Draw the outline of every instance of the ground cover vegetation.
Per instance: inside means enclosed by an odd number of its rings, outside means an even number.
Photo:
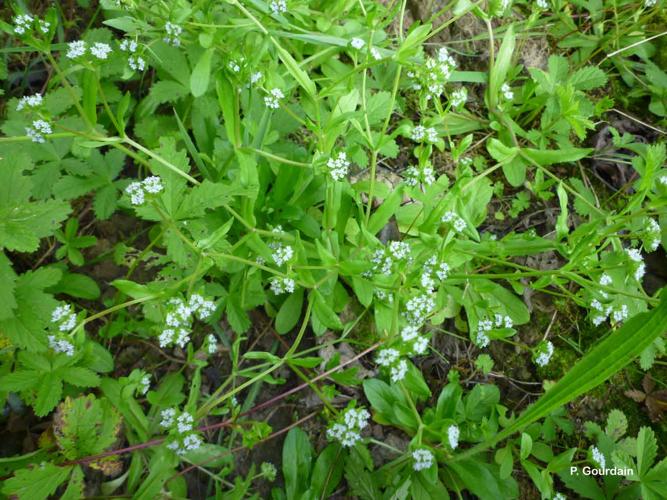
[[[63,0],[51,2],[3,1],[0,121],[0,460],[1,494],[8,498],[287,498],[530,498],[667,499],[665,337],[667,330],[667,153],[667,16],[664,0],[478,0],[428,1],[310,0]],[[625,470],[617,476],[571,474],[572,467]]]

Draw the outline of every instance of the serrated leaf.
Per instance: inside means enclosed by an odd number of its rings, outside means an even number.
[[[578,70],[567,79],[568,83],[574,86],[575,89],[584,91],[585,90],[591,90],[603,86],[607,83],[607,77],[606,73],[596,66],[587,66]]]
[[[44,500],[54,493],[58,487],[66,480],[70,473],[72,466],[56,466],[49,462],[46,462],[28,469],[23,469],[16,471],[14,477],[5,481],[2,490],[5,495],[16,495],[19,500]]]
[[[16,308],[17,304],[15,298],[15,292],[17,276],[14,271],[11,263],[4,253],[0,251],[0,283],[3,283],[0,287],[0,320],[6,319],[12,317],[12,310]]]
[[[63,384],[61,379],[50,375],[46,375],[41,377],[38,387],[36,399],[33,406],[35,414],[41,417],[45,416],[53,410],[60,400],[62,393]]]
[[[58,372],[59,374],[65,382],[80,387],[97,387],[100,383],[100,378],[94,371],[81,367],[66,367]]]

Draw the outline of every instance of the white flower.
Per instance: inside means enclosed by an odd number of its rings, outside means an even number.
[[[645,273],[645,266],[641,252],[637,249],[629,248],[631,249],[626,249],[626,252],[631,261],[637,264],[634,271],[634,276],[637,281],[641,280]]]
[[[191,313],[197,313],[200,320],[205,320],[215,311],[216,307],[215,303],[213,301],[205,299],[199,294],[191,294],[187,307],[184,305],[179,307],[182,312],[188,320]]]
[[[650,8],[656,5],[657,4],[657,0],[645,0],[644,4],[645,8]]]
[[[70,342],[66,340],[62,339],[57,339],[53,334],[48,336],[49,343],[49,347],[57,353],[63,353],[70,357],[74,355],[74,345]]]
[[[285,0],[273,0],[269,3],[269,7],[274,14],[281,14],[287,12],[287,5]]]
[[[20,99],[15,110],[20,111],[27,107],[32,108],[40,107],[43,101],[43,98],[41,94],[35,94],[30,96],[25,96]]]
[[[458,446],[460,432],[459,428],[455,425],[450,425],[447,430],[449,444],[452,449],[456,449]]]
[[[374,60],[378,61],[382,59],[382,56],[379,50],[375,47],[371,47],[370,52]]]
[[[135,71],[143,72],[145,70],[146,64],[145,60],[140,56],[137,56],[133,55],[128,58],[128,64],[131,69]]]
[[[512,319],[508,316],[507,315],[503,316],[499,314],[495,314],[495,325],[493,325],[497,328],[512,328],[513,324],[513,323]]]
[[[425,353],[428,347],[429,342],[427,337],[419,336],[415,341],[413,345],[413,353],[417,355],[420,355]]]
[[[292,278],[286,277],[284,278],[278,277],[271,279],[270,288],[272,292],[276,295],[280,295],[286,293],[290,294],[294,292],[295,288],[295,282]]]
[[[358,428],[360,431],[368,425],[368,420],[370,416],[369,412],[364,408],[357,409],[351,408],[346,411],[344,415],[344,422],[348,429]]]
[[[250,83],[251,85],[256,83],[261,79],[263,75],[262,72],[258,71],[253,73],[252,73],[250,77]]]
[[[327,164],[331,176],[335,181],[339,181],[347,176],[350,163],[345,152],[339,152],[337,157],[332,157],[328,159]]]
[[[285,97],[283,92],[278,88],[273,88],[268,95],[264,97],[265,105],[269,108],[274,109],[278,109],[280,106],[280,100]]]
[[[400,241],[391,241],[388,247],[390,253],[394,259],[399,260],[403,260],[409,257],[410,253],[410,246],[408,243]]]
[[[186,451],[190,451],[195,450],[201,447],[202,443],[202,439],[198,435],[194,434],[188,434],[183,440],[183,446]]]
[[[365,41],[359,38],[354,37],[350,42],[350,45],[354,48],[358,50],[362,49],[365,45]]]
[[[511,5],[512,1],[513,0],[501,0],[501,10],[504,11]]]
[[[454,108],[460,108],[466,103],[468,95],[468,91],[466,87],[461,87],[453,92],[450,99],[451,106]]]
[[[44,34],[48,34],[51,25],[49,22],[42,20],[38,20],[38,23],[40,31]]]
[[[369,412],[363,408],[358,409],[350,408],[345,413],[343,417],[344,423],[334,423],[327,431],[327,435],[330,439],[339,441],[343,446],[348,447],[354,446],[361,438],[360,431],[368,425],[368,420],[370,416]]]
[[[190,340],[190,333],[187,329],[183,328],[179,328],[176,333],[176,338],[175,336],[174,344],[178,346],[183,349]]]
[[[376,359],[376,363],[381,366],[387,367],[393,364],[397,360],[399,356],[399,352],[395,349],[391,348],[386,348],[388,349],[384,349],[380,350]]]
[[[551,341],[547,341],[547,342],[541,345],[539,349],[539,355],[535,359],[536,364],[542,367],[546,366],[549,362],[554,352],[554,347]]]
[[[621,309],[615,310],[612,312],[612,317],[614,321],[614,322],[618,323],[627,319],[629,313],[628,311],[628,307],[626,304],[622,304],[620,308]]]
[[[450,269],[448,264],[446,263],[441,263],[436,271],[436,276],[442,281],[446,280],[448,276]]]
[[[176,420],[178,432],[182,434],[192,430],[194,420],[192,415],[187,412],[183,412]]]
[[[52,134],[52,129],[50,124],[42,119],[38,119],[33,121],[31,127],[26,127],[25,130],[27,136],[31,138],[33,142],[40,143],[45,143],[44,134]]]
[[[126,187],[125,192],[130,196],[130,200],[133,205],[142,205],[145,200],[145,196],[144,191],[140,182],[133,182]]]
[[[507,83],[503,83],[500,90],[503,95],[505,99],[510,101],[514,98],[514,94],[510,87]]]
[[[604,273],[600,276],[599,283],[599,284],[603,286],[607,286],[611,284],[612,283],[612,279],[611,278],[608,274]]]
[[[601,469],[605,469],[606,461],[605,457],[596,446],[592,446],[591,449],[592,458],[597,464]]]
[[[664,185],[662,186],[667,186],[667,175],[663,175],[658,179],[658,183]]]
[[[31,29],[31,25],[34,19],[31,15],[27,14],[20,14],[15,17],[13,21],[15,25],[14,30],[15,33],[20,35],[25,34],[25,32]]]
[[[407,362],[402,358],[395,366],[391,367],[390,372],[390,376],[392,383],[398,382],[404,379],[406,375],[408,367]]]
[[[139,390],[140,394],[145,395],[148,391],[150,388],[150,376],[148,375],[144,375],[141,380],[140,382],[140,386]]]
[[[136,52],[138,45],[136,41],[131,39],[123,39],[120,43],[120,47],[121,51],[132,53]]]
[[[173,342],[175,334],[175,330],[168,328],[161,333],[158,338],[160,347],[163,348],[167,347]]]
[[[176,408],[169,408],[162,411],[160,415],[162,419],[159,425],[164,428],[169,428],[173,425],[176,412]]]
[[[354,446],[357,442],[361,440],[361,436],[358,432],[349,430],[345,432],[345,433],[340,443],[345,447],[350,447]]]
[[[66,53],[66,57],[70,59],[74,59],[81,56],[85,54],[86,50],[87,50],[85,42],[81,40],[76,41],[68,43],[68,49]]]
[[[417,326],[413,325],[407,325],[402,329],[401,333],[401,337],[404,342],[408,342],[418,337],[419,335],[419,330]]]
[[[547,10],[549,7],[548,1],[546,0],[536,0],[536,4],[540,9]]]
[[[163,39],[164,43],[170,44],[177,47],[181,45],[180,36],[182,33],[182,28],[178,25],[174,24],[170,22],[165,23],[165,30],[167,34]]]
[[[460,232],[467,228],[467,224],[464,219],[462,219],[459,215],[452,211],[448,211],[441,217],[441,222],[451,224],[456,232]]]
[[[51,321],[53,323],[58,324],[58,330],[62,332],[66,332],[72,330],[76,325],[76,316],[69,304],[64,304],[66,305],[56,307],[56,309],[52,312]]]
[[[431,294],[422,294],[409,299],[405,306],[406,310],[404,314],[412,324],[423,324],[428,316],[433,310],[435,307],[435,300]]]
[[[556,493],[553,498],[552,500],[567,500],[566,496],[562,493]]]
[[[285,245],[278,243],[272,245],[272,257],[277,266],[281,266],[292,259],[294,255],[294,251],[291,245]]]
[[[142,185],[143,189],[147,192],[152,194],[156,194],[162,191],[163,189],[161,178],[157,176],[149,176],[143,180]]]
[[[412,452],[412,457],[414,461],[413,468],[415,471],[419,471],[431,468],[433,464],[433,454],[429,450],[423,449],[417,449]]]
[[[646,231],[647,235],[650,239],[648,246],[648,250],[652,252],[653,251],[657,250],[661,240],[661,229],[659,223],[654,219],[650,218],[647,220],[647,224]]]
[[[218,342],[217,344],[217,339],[213,334],[209,334],[207,337],[207,350],[208,354],[212,354],[216,353]]]
[[[90,48],[90,52],[97,58],[101,60],[107,60],[108,56],[112,49],[108,44],[104,43],[97,42]]]
[[[421,125],[417,125],[412,129],[411,139],[416,142],[424,142],[433,143],[437,142],[438,138],[438,134],[436,130],[432,127],[427,128]]]
[[[487,334],[483,331],[478,331],[477,334],[476,339],[476,343],[480,348],[484,348],[488,346],[490,341],[490,340]]]

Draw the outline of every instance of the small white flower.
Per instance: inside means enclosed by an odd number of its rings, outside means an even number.
[[[423,449],[417,449],[412,452],[412,457],[414,461],[413,468],[415,471],[419,471],[431,468],[433,464],[433,454],[429,450]]]
[[[375,47],[371,47],[370,52],[374,60],[378,61],[382,59],[382,56],[379,50]]]
[[[480,348],[484,348],[488,346],[490,341],[490,340],[488,336],[484,331],[480,330],[477,333],[476,339],[476,343]]]
[[[448,211],[441,217],[441,222],[451,224],[456,232],[460,232],[467,228],[467,224],[464,219],[459,216],[459,215],[452,211]]]
[[[664,186],[667,186],[667,175],[663,175],[658,179],[658,183]]]
[[[250,84],[252,85],[256,83],[261,79],[263,75],[262,72],[258,71],[253,73],[252,73],[250,77]]]
[[[142,72],[146,69],[146,63],[144,59],[140,56],[133,55],[128,58],[128,65],[132,70]]]
[[[612,317],[615,323],[618,323],[627,319],[629,314],[628,307],[626,304],[622,304],[620,308],[621,309],[615,310],[612,312]]]
[[[510,101],[514,98],[514,94],[510,87],[507,83],[503,83],[500,90],[506,100]]]
[[[130,196],[130,200],[133,205],[142,205],[145,200],[145,196],[144,191],[140,182],[133,182],[126,187],[125,192]]]
[[[67,356],[70,357],[74,355],[74,345],[70,342],[66,340],[62,339],[58,339],[53,335],[49,335],[48,338],[49,342],[49,346],[54,352],[59,353],[63,353]]]
[[[150,388],[150,376],[148,375],[144,375],[141,380],[140,382],[140,386],[139,390],[140,394],[145,395],[148,391]]]
[[[549,362],[554,352],[554,347],[551,341],[547,341],[547,342],[541,345],[539,349],[539,355],[535,359],[536,364],[542,367],[546,366]]]
[[[169,428],[173,425],[176,414],[176,408],[169,408],[162,411],[160,415],[162,419],[159,425],[164,428]]]
[[[175,336],[174,344],[178,346],[183,349],[190,340],[190,333],[187,329],[183,328],[179,328],[176,333],[176,338]]]
[[[409,299],[405,305],[406,311],[403,313],[410,323],[417,325],[423,324],[428,316],[435,308],[435,301],[432,294],[422,294]]]
[[[66,305],[56,307],[56,309],[52,313],[51,319],[52,323],[58,324],[58,330],[62,332],[67,332],[72,330],[76,325],[76,315],[69,304],[64,304]]]
[[[370,415],[366,409],[362,408],[359,409],[349,408],[344,415],[344,422],[348,429],[352,429],[356,428],[360,430],[364,428],[368,425],[368,420],[370,417]]]
[[[208,354],[213,354],[217,352],[217,346],[218,344],[217,339],[213,334],[209,334],[207,337],[207,350]]]
[[[135,53],[138,47],[138,45],[136,41],[132,39],[123,39],[120,43],[120,47],[121,51],[132,53]]]
[[[381,366],[387,367],[393,364],[397,360],[399,356],[399,352],[395,349],[391,348],[386,348],[388,349],[384,349],[380,350],[376,359],[376,363]]]
[[[152,194],[156,194],[162,191],[163,189],[161,178],[157,176],[151,176],[144,179],[142,183],[142,186],[145,191]]]
[[[25,127],[26,134],[33,142],[40,143],[44,143],[47,141],[44,137],[45,134],[52,134],[52,129],[50,124],[42,119],[38,119],[33,121],[31,127]]]
[[[511,5],[512,1],[513,0],[501,0],[501,10],[504,11]]]
[[[107,60],[108,56],[112,49],[108,44],[104,43],[97,42],[90,48],[90,52],[97,58],[101,60]]]
[[[351,447],[361,440],[361,435],[355,431],[347,430],[344,434],[343,439],[342,437],[341,444],[345,447]]]
[[[599,284],[603,286],[607,286],[611,284],[612,283],[612,279],[611,278],[608,274],[604,273],[603,273],[600,278],[599,280]]]
[[[429,342],[427,337],[419,336],[415,341],[413,345],[413,353],[417,355],[421,355],[425,353],[428,347]]]
[[[404,379],[406,375],[408,367],[407,362],[402,359],[395,366],[391,367],[390,372],[390,376],[392,383],[398,382]]]
[[[29,96],[25,96],[20,99],[15,110],[20,111],[27,107],[31,108],[35,108],[41,106],[43,101],[43,98],[41,94],[36,94]]]
[[[468,95],[468,91],[466,87],[461,87],[453,92],[450,99],[451,106],[454,108],[460,108],[466,103]]]
[[[350,42],[350,45],[354,48],[358,50],[362,49],[365,45],[365,41],[362,39],[354,37]]]
[[[187,412],[183,412],[176,420],[178,432],[182,434],[192,430],[194,420],[192,415]]]
[[[15,25],[14,30],[15,33],[20,35],[24,34],[31,29],[31,25],[33,21],[33,17],[28,14],[20,14],[15,17],[13,21]]]
[[[637,264],[634,271],[634,276],[637,281],[641,280],[645,273],[645,266],[641,252],[637,249],[629,248],[631,249],[626,249],[626,252],[631,261]]]
[[[158,338],[160,347],[163,348],[167,347],[174,341],[174,337],[176,332],[172,329],[168,328],[161,333]]]
[[[274,109],[278,109],[280,106],[280,100],[285,97],[283,92],[278,88],[273,88],[268,95],[264,97],[265,105],[269,108]]]
[[[391,241],[388,247],[390,253],[394,259],[399,260],[403,260],[407,259],[410,255],[410,246],[408,243],[400,241]]]
[[[651,8],[657,4],[657,0],[645,0],[644,4],[645,8]]]
[[[202,443],[202,439],[198,435],[194,434],[188,434],[183,440],[183,446],[186,451],[190,451],[195,450],[201,447]]]
[[[546,0],[536,0],[536,4],[540,9],[547,10],[549,7],[548,1]]]
[[[508,316],[506,315],[504,316],[496,313],[495,318],[495,325],[494,323],[495,328],[512,328],[513,324],[513,323],[512,319]]]
[[[566,496],[562,493],[556,493],[553,498],[552,500],[567,500]]]
[[[38,23],[40,31],[44,34],[48,34],[51,24],[48,22],[43,20],[39,20]]]
[[[276,295],[280,295],[286,293],[290,294],[294,292],[295,288],[295,282],[292,278],[286,277],[284,278],[278,277],[271,279],[270,288],[272,292]]]
[[[452,449],[456,449],[458,447],[460,432],[459,428],[455,425],[450,425],[447,430],[449,444]]]
[[[329,167],[329,172],[333,180],[338,181],[342,180],[347,176],[350,163],[345,152],[339,152],[337,157],[332,157],[328,159],[327,164],[328,169]]]
[[[652,252],[653,251],[657,250],[661,240],[661,229],[659,223],[654,219],[650,218],[647,219],[646,230],[647,236],[651,239],[648,245],[648,250]]]
[[[402,329],[401,333],[401,337],[404,342],[408,342],[418,337],[419,335],[419,330],[417,326],[413,325],[407,325]]]
[[[269,3],[269,7],[273,13],[274,14],[282,14],[287,12],[287,5],[285,0],[273,0]]]
[[[68,43],[68,49],[66,53],[66,57],[70,59],[74,59],[79,57],[85,54],[87,49],[85,42],[81,40],[76,41]]]
[[[591,449],[592,458],[594,462],[596,462],[600,469],[605,469],[606,464],[606,460],[605,457],[596,446],[592,446]]]
[[[272,257],[277,266],[281,266],[286,263],[290,261],[294,255],[294,251],[291,245],[284,245],[279,243],[275,243],[270,245],[273,251],[272,253]]]
[[[163,39],[164,43],[170,44],[177,47],[181,44],[180,36],[183,32],[182,27],[168,21],[165,25],[165,30],[167,34]]]

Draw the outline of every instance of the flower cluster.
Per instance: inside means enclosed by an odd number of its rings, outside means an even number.
[[[138,393],[142,395],[146,394],[150,388],[150,375],[146,374],[144,374],[141,379],[139,384]]]
[[[500,90],[504,98],[509,101],[513,100],[514,96],[514,94],[510,87],[508,83],[503,83]]]
[[[390,275],[393,269],[393,265],[397,262],[411,262],[411,249],[409,243],[398,241],[391,241],[389,244],[375,251],[371,259],[373,266],[372,270],[364,275],[369,278],[374,273],[379,273],[385,275]]]
[[[438,134],[434,127],[429,127],[427,128],[422,125],[418,125],[413,128],[411,135],[411,139],[416,142],[426,142],[432,144],[438,142]]]
[[[450,103],[453,108],[458,109],[462,107],[466,103],[468,96],[468,91],[466,87],[461,87],[453,92],[452,93],[450,99]]]
[[[614,323],[619,323],[627,319],[629,312],[626,304],[621,304],[618,308],[614,308],[611,306],[605,306],[597,299],[592,299],[590,306],[595,312],[592,321],[595,326],[599,326],[610,317]],[[606,292],[599,292],[605,297],[607,297]]]
[[[413,187],[420,186],[429,186],[435,182],[435,172],[430,162],[422,167],[409,166],[406,170],[404,174],[406,184]]]
[[[41,94],[34,94],[34,95],[22,97],[19,101],[16,108],[17,111],[21,111],[25,108],[37,108],[41,106],[43,102],[43,98]]]
[[[594,462],[600,467],[598,468],[604,469],[606,465],[606,460],[604,455],[596,446],[592,446],[590,452],[591,450],[591,457]]]
[[[405,305],[405,310],[403,314],[409,323],[415,325],[420,325],[424,323],[429,315],[435,308],[435,300],[432,293],[423,293],[410,298]]]
[[[59,306],[52,312],[51,321],[53,324],[57,325],[57,327],[60,332],[68,332],[72,330],[76,325],[76,315],[73,311],[71,305],[65,304],[66,305]]]
[[[547,0],[536,0],[535,4],[541,9],[546,10],[549,8],[549,5]]]
[[[218,343],[217,339],[214,334],[209,334],[206,338],[206,342],[207,348],[206,346],[207,353],[211,355],[216,353],[217,351]]]
[[[646,223],[645,232],[647,243],[646,248],[651,252],[656,251],[661,241],[661,230],[660,226],[656,220],[651,218],[648,218]]]
[[[172,440],[166,447],[174,451],[179,455],[182,455],[189,451],[196,450],[201,446],[203,442],[200,436],[193,430],[194,418],[189,412],[185,411],[179,413],[176,408],[167,408],[160,413],[161,420],[159,425],[164,429],[168,429]]]
[[[51,125],[46,121],[42,119],[38,119],[33,121],[31,126],[25,128],[26,134],[33,142],[40,143],[45,143],[45,139],[44,135],[52,134],[53,132]]]
[[[543,367],[547,365],[553,355],[554,351],[554,347],[552,341],[548,341],[544,342],[541,342],[536,349],[534,355],[534,360],[537,365]]]
[[[431,256],[425,263],[421,270],[420,283],[423,288],[432,294],[437,283],[436,280],[441,282],[447,279],[450,269],[448,264],[444,262],[439,262],[435,256]]]
[[[278,109],[280,106],[280,100],[284,98],[285,96],[281,89],[277,88],[274,88],[269,91],[269,95],[265,96],[264,99],[265,105],[269,108],[274,109]]]
[[[147,195],[153,195],[159,193],[163,190],[163,185],[160,177],[156,176],[150,176],[139,182],[133,182],[126,187],[125,191],[130,197],[131,205],[140,205],[144,204]]]
[[[181,45],[181,41],[180,37],[183,31],[182,27],[168,21],[165,25],[166,36],[162,39],[166,43],[178,47]]]
[[[290,294],[294,292],[295,288],[295,283],[294,279],[287,277],[277,277],[270,280],[270,288],[272,292],[276,295],[280,295],[286,293]]]
[[[287,12],[287,5],[285,0],[273,0],[269,3],[269,7],[273,14],[282,14]]]
[[[286,263],[290,261],[294,256],[294,250],[292,246],[284,244],[280,242],[269,242],[269,247],[272,251],[272,258],[277,266],[281,266]],[[276,226],[272,231],[273,233],[278,234],[283,234],[282,226]]]
[[[136,40],[130,39],[123,39],[120,44],[120,50],[129,54],[128,60],[128,64],[131,69],[135,71],[144,71],[146,67],[146,63],[144,59],[140,56],[136,54],[138,47]]]
[[[404,379],[408,369],[407,361],[404,359],[400,359],[400,354],[398,350],[390,348],[380,350],[376,359],[376,363],[382,367],[389,368],[391,381],[394,383],[398,382]]]
[[[641,252],[637,249],[629,248],[631,249],[626,249],[626,253],[630,260],[634,276],[637,281],[640,281],[643,277],[645,273],[645,266]]]
[[[339,152],[337,157],[333,157],[329,158],[326,165],[333,180],[338,181],[342,180],[347,176],[350,164],[350,162],[347,158],[347,154],[344,152]]]
[[[18,35],[23,35],[31,31],[36,28],[44,34],[48,34],[50,29],[50,23],[46,21],[36,18],[29,14],[20,14],[14,17],[14,32]]]
[[[95,57],[100,60],[106,60],[111,52],[112,50],[109,44],[101,42],[96,42],[89,48],[85,41],[81,40],[68,43],[68,48],[65,56],[69,59],[75,59],[85,55],[88,50]]]
[[[189,342],[192,322],[195,316],[202,320],[206,320],[215,310],[215,302],[205,299],[200,294],[192,294],[187,304],[182,298],[173,298],[168,301],[168,311],[165,317],[166,327],[159,336],[159,341],[160,347],[166,347],[172,344],[177,345],[182,348]]]
[[[454,449],[458,448],[460,433],[460,429],[455,425],[450,425],[447,430],[448,442],[451,448]]]
[[[416,71],[412,71],[408,72],[408,76],[417,80],[413,85],[413,89],[418,90],[424,90],[426,99],[439,98],[444,91],[445,85],[449,80],[457,65],[455,61],[446,48],[441,47],[435,57],[428,57],[422,68]]]
[[[645,0],[644,4],[645,8],[651,8],[656,5],[658,0]]]
[[[413,464],[413,469],[416,471],[420,471],[431,468],[433,464],[434,458],[432,452],[426,449],[417,449],[412,452]]]
[[[475,342],[479,347],[483,348],[488,346],[490,341],[489,332],[495,329],[512,328],[513,326],[513,321],[509,316],[496,314],[494,320],[488,319],[489,318],[480,319],[477,325],[477,332]]]
[[[54,352],[59,353],[63,353],[69,357],[73,356],[75,351],[74,346],[71,342],[65,339],[60,339],[54,335],[48,335],[49,346]]]
[[[334,423],[327,431],[327,435],[330,439],[339,441],[345,447],[351,447],[361,440],[361,431],[367,426],[370,415],[366,409],[362,408],[357,409],[349,407],[343,415],[342,422]]]
[[[447,224],[451,225],[456,232],[461,232],[467,228],[467,224],[464,219],[454,212],[452,211],[448,211],[441,217],[441,222]]]

